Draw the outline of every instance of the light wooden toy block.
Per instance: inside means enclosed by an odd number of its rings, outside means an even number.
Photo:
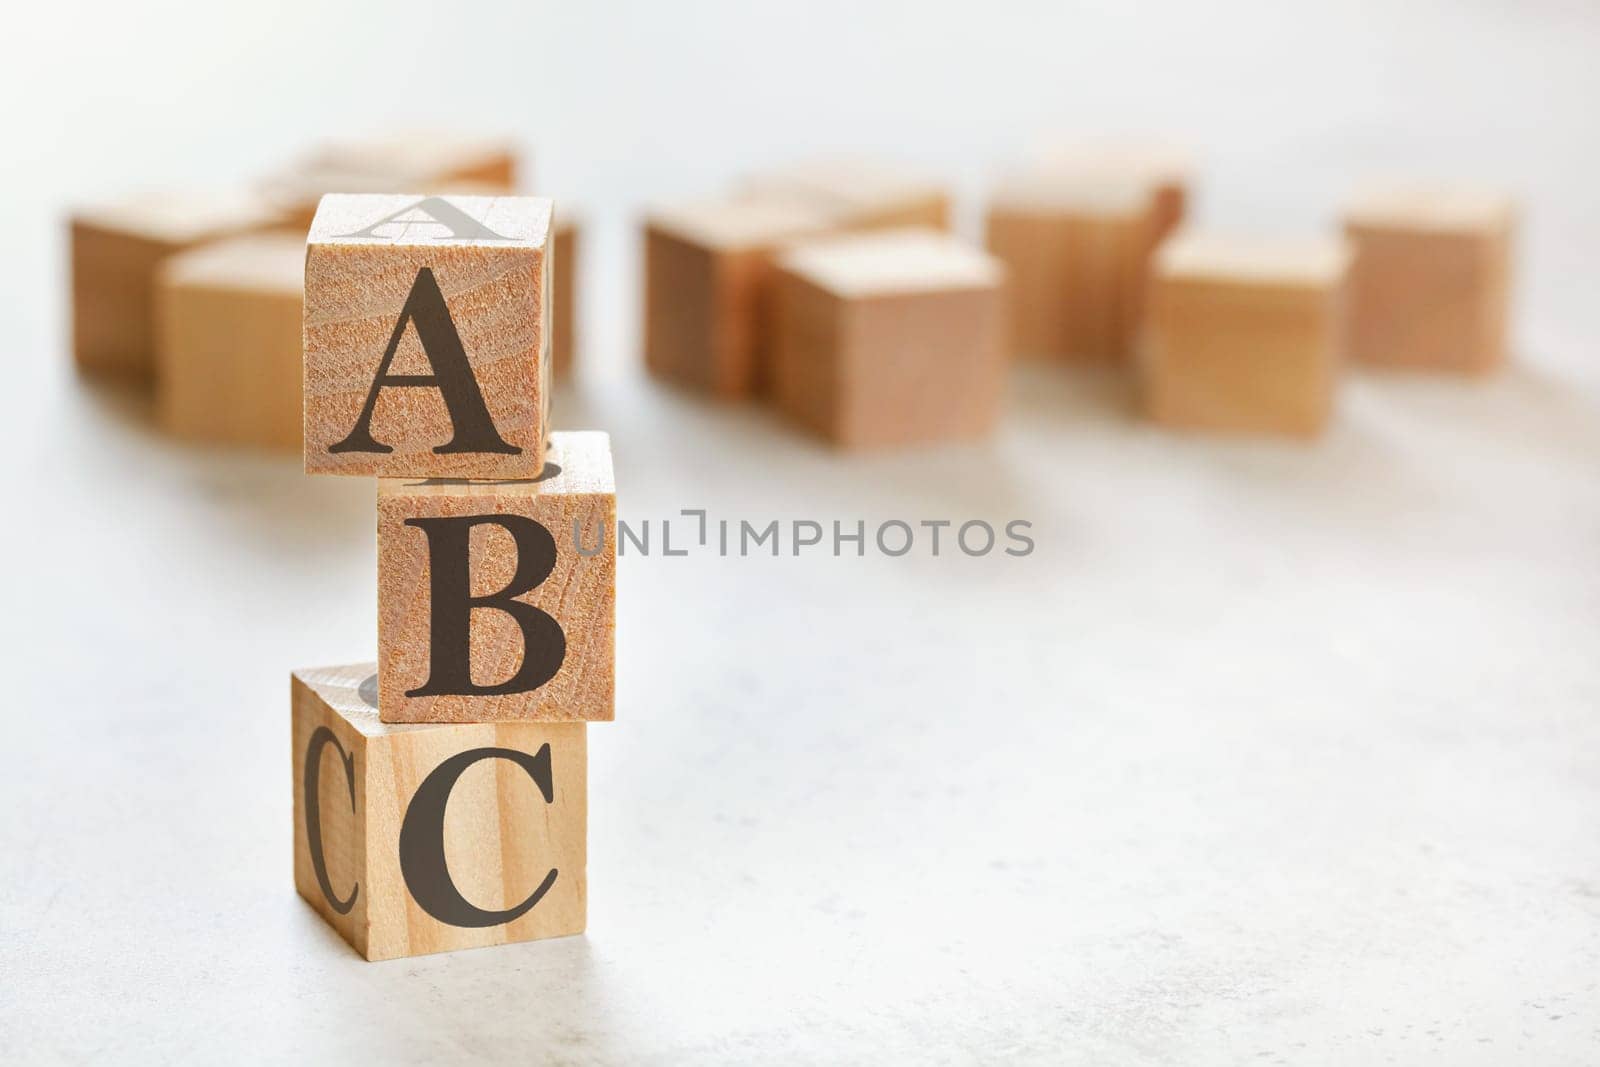
[[[82,372],[146,379],[154,372],[154,297],[159,264],[176,253],[210,241],[282,225],[284,216],[263,198],[245,192],[176,192],[146,195],[74,212],[70,222],[73,345],[76,364]]]
[[[772,257],[785,243],[829,231],[828,217],[813,205],[777,198],[704,201],[656,211],[645,223],[645,350],[647,367],[654,376],[726,399],[742,398],[765,389],[770,351],[770,286]]]
[[[1145,188],[1150,191],[1153,203],[1153,240],[1158,243],[1177,229],[1186,217],[1192,195],[1196,166],[1193,155],[1177,145],[1157,141],[1107,140],[1054,145],[1041,155],[1041,170]]]
[[[1343,297],[1350,257],[1346,246],[1334,239],[1297,242],[1248,241],[1182,233],[1166,244],[1157,256],[1140,370],[1147,412],[1156,421],[1175,428],[1313,437],[1323,429],[1331,412],[1342,347]]]
[[[998,415],[1007,364],[1003,348],[1003,268],[993,257],[934,230],[911,229],[842,236],[798,246],[779,258],[774,398],[779,408],[806,427],[844,447],[894,445],[976,437],[990,431]]]
[[[373,961],[582,933],[586,922],[587,753],[585,724],[520,723],[388,726],[379,721],[374,703],[374,666],[360,665],[295,671],[291,679],[295,888],[359,953]]]
[[[227,239],[178,254],[162,265],[156,296],[157,409],[163,426],[172,434],[191,440],[298,450],[301,446],[301,365],[304,240],[287,233],[268,233]]]
[[[836,226],[845,230],[919,227],[949,229],[949,193],[943,184],[930,176],[882,160],[862,159],[818,159],[759,173],[746,179],[742,190],[753,197],[785,197],[809,202],[825,213]]]
[[[479,483],[452,479],[382,479],[378,486],[378,524],[380,707],[385,722],[600,721],[614,718],[615,490],[608,436],[602,433],[552,433],[541,478]]]
[[[304,367],[304,465],[307,473],[417,477],[533,478],[542,470],[550,378],[549,315],[552,202],[541,198],[333,194],[324,198],[307,239],[305,274]]]
[[[1010,280],[1010,350],[1020,357],[1122,362],[1131,359],[1142,311],[1149,261],[1154,250],[1155,204],[1151,187],[1142,182],[1054,172],[1034,172],[1006,178],[994,190],[987,216],[987,248],[1006,265]]]
[[[580,242],[580,224],[569,212],[564,210],[556,218],[553,238],[554,258],[551,303],[551,352],[553,377],[560,381],[570,380],[573,370],[576,323],[576,289],[578,250]]]
[[[1512,258],[1517,212],[1511,198],[1463,190],[1373,190],[1352,201],[1346,208],[1343,229],[1354,250],[1349,299],[1350,352],[1354,359],[1370,364],[1485,374],[1502,366],[1507,359]]]

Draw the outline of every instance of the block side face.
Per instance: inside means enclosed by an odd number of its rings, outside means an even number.
[[[815,433],[835,440],[839,435],[842,401],[840,390],[842,352],[840,340],[844,305],[837,297],[794,273],[779,270],[774,282],[774,316],[771,389],[774,403],[785,415]]]
[[[1017,357],[1030,360],[1063,358],[1069,350],[1068,267],[1071,252],[1070,227],[1065,221],[996,207],[990,210],[987,220],[986,247],[1006,266],[1009,286],[1008,349]]]
[[[579,238],[577,229],[572,226],[557,226],[552,243],[554,255],[551,273],[552,285],[550,310],[551,372],[554,380],[567,380],[572,375],[576,309],[575,284]]]
[[[446,724],[391,731],[378,744],[373,766],[375,800],[367,876],[375,888],[369,959],[387,959],[581,933],[586,920],[587,751],[584,724]]]
[[[380,705],[384,722],[601,721],[614,718],[615,592],[615,493],[610,491],[542,491],[537,485],[413,486],[400,480],[380,483],[378,506]],[[462,618],[448,606],[464,604],[468,595],[483,599]],[[497,686],[510,691],[480,692]]]
[[[715,390],[718,380],[713,350],[718,311],[716,254],[662,230],[650,227],[645,234],[645,352],[647,368],[655,377],[690,387]]]
[[[154,333],[152,309],[156,272],[162,260],[177,248],[165,243],[75,222],[71,226],[72,313],[74,358],[82,372],[146,379],[154,373]]]
[[[291,681],[291,730],[294,806],[294,877],[297,890],[356,951],[367,954],[369,946],[369,909],[373,891],[367,872],[368,739],[298,671]]]
[[[543,247],[477,245],[345,244],[312,241],[308,246],[305,271],[304,346],[304,459],[307,472],[376,476],[514,478],[536,476],[543,464],[547,369],[546,262]],[[382,386],[366,411],[380,372],[403,381]],[[451,377],[449,398],[440,379]]]

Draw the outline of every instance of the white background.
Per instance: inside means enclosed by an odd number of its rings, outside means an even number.
[[[3,355],[5,760],[0,800],[0,1055],[21,1060],[511,1060],[1028,1059],[1049,1062],[1593,1062],[1600,1054],[1600,336],[1595,316],[1600,18],[1588,3],[1341,5],[534,4],[32,5],[11,14],[0,75]],[[656,521],[692,506],[732,519],[1030,519],[1040,547],[1029,559],[623,559],[620,570],[618,722],[591,730],[591,932],[581,938],[369,966],[329,932],[291,890],[287,670],[374,655],[373,497],[366,481],[303,478],[295,460],[181,449],[154,433],[140,397],[77,383],[65,347],[64,206],[142,186],[245,180],[319,137],[418,123],[517,133],[533,151],[534,187],[583,204],[593,224],[583,280],[583,379],[555,398],[556,426],[613,433],[624,519]],[[1315,447],[1170,438],[1126,418],[1124,386],[1102,376],[1020,371],[1004,429],[987,445],[862,458],[836,456],[753,411],[708,408],[638,376],[635,213],[644,202],[712,191],[744,168],[828,150],[868,150],[927,164],[962,190],[968,226],[986,173],[1043,140],[1100,133],[1170,135],[1202,157],[1201,219],[1220,226],[1289,232],[1329,225],[1339,193],[1365,174],[1447,175],[1512,187],[1527,204],[1516,369],[1487,385],[1355,373],[1333,432]]]

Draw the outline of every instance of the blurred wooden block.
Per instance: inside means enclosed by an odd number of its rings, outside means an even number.
[[[324,198],[308,237],[305,272],[304,373],[304,467],[308,473],[418,477],[532,478],[542,470],[550,375],[548,315],[550,200],[527,197],[333,195]]]
[[[1348,204],[1343,228],[1355,252],[1349,299],[1350,348],[1353,358],[1372,364],[1476,373],[1490,372],[1502,366],[1507,359],[1513,242],[1516,228],[1516,207],[1508,197],[1468,191],[1415,189],[1372,191]]]
[[[1196,167],[1194,157],[1180,146],[1159,141],[1113,140],[1056,144],[1041,154],[1041,170],[1112,184],[1148,189],[1152,198],[1153,241],[1158,244],[1178,228],[1187,216]]]
[[[986,242],[989,250],[1007,266],[1010,282],[1010,350],[1021,357],[1123,362],[1132,356],[1141,317],[1149,262],[1155,246],[1155,205],[1150,187],[1138,182],[1041,171],[1010,177],[997,186],[988,209]]]
[[[288,233],[245,235],[201,246],[166,260],[158,282],[156,343],[158,411],[166,430],[186,439],[298,450],[301,446],[302,297],[305,241]]]
[[[821,159],[764,172],[747,178],[742,190],[750,196],[790,198],[812,204],[837,227],[846,230],[914,227],[949,228],[949,196],[945,185],[933,178],[879,159]]]
[[[596,721],[614,718],[615,490],[608,436],[602,433],[552,433],[542,478],[490,482],[386,479],[379,482],[378,511],[380,705],[385,722]]]
[[[935,230],[913,229],[842,236],[798,246],[779,258],[774,398],[779,407],[804,426],[845,447],[895,445],[975,437],[989,432],[998,416],[1007,363],[1003,349],[1003,267],[991,257]]]
[[[1139,367],[1149,416],[1175,428],[1314,436],[1323,429],[1330,414],[1342,347],[1342,300],[1350,256],[1338,240],[1271,243],[1179,234],[1157,254],[1148,325]]]
[[[378,721],[373,665],[300,670],[291,675],[295,888],[356,950],[372,961],[582,933],[586,922],[587,753],[585,725],[516,723],[390,727]]]
[[[580,239],[580,222],[568,211],[564,210],[556,214],[552,244],[554,251],[551,302],[551,348],[553,377],[560,381],[570,380],[573,370],[577,302],[575,288],[578,271],[577,263]]]
[[[771,259],[777,250],[789,241],[826,232],[830,226],[824,214],[811,205],[774,198],[696,202],[654,212],[645,224],[645,350],[647,367],[655,376],[723,398],[743,398],[764,388],[768,374]]]
[[[148,379],[154,372],[154,297],[158,267],[168,256],[203,243],[281,225],[284,218],[266,200],[248,193],[214,192],[149,194],[75,212],[70,221],[74,357],[80,372]]]
[[[300,233],[308,230],[322,196],[332,193],[367,194],[375,193],[445,195],[488,195],[513,193],[519,181],[519,154],[510,139],[453,135],[424,131],[379,137],[333,141],[322,144],[262,183],[262,192],[286,213]]]

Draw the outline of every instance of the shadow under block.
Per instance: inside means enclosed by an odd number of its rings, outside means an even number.
[[[991,257],[935,230],[913,229],[836,237],[798,247],[779,257],[774,395],[778,407],[804,426],[844,447],[864,447],[971,438],[988,433],[998,417],[1007,363],[1003,349],[1003,268]]]
[[[1517,212],[1510,198],[1457,190],[1402,190],[1367,193],[1347,206],[1343,227],[1354,252],[1349,298],[1349,345],[1352,358],[1369,364],[1473,373],[1488,373],[1503,365],[1507,358],[1513,245]]]
[[[1331,412],[1342,347],[1343,295],[1351,257],[1339,240],[1310,240],[1298,243],[1251,242],[1180,233],[1157,254],[1140,371],[1147,412],[1156,422],[1182,429],[1268,433],[1305,437],[1321,433]]]
[[[615,489],[608,437],[605,433],[552,433],[544,478],[497,482],[385,479],[378,483],[378,524],[380,707],[384,722],[603,721],[614,718]]]
[[[373,664],[296,671],[291,678],[294,812],[294,879],[297,890],[363,957],[380,960],[582,933],[586,923],[587,752],[584,724],[507,723],[388,726],[379,721],[373,703]]]
[[[82,372],[146,379],[154,372],[154,298],[158,268],[167,257],[203,243],[281,225],[284,217],[264,199],[254,195],[234,192],[170,193],[143,196],[74,212],[70,222],[74,358]]]
[[[826,232],[830,227],[824,214],[810,205],[775,199],[703,201],[654,212],[645,223],[645,351],[647,368],[656,377],[727,399],[745,397],[765,389],[770,348],[770,285],[773,255],[788,242]]]
[[[579,224],[563,211],[556,216],[552,241],[554,256],[550,313],[552,376],[562,381],[570,380],[573,365],[576,307],[575,288],[579,239]]]
[[[949,191],[936,179],[879,159],[818,159],[749,176],[742,187],[752,197],[789,197],[813,204],[838,228],[848,230],[919,227],[949,229]]]
[[[172,256],[161,269],[156,301],[157,410],[167,431],[185,439],[293,450],[301,448],[301,365],[304,240],[286,233],[237,236]]]
[[[323,199],[307,241],[305,269],[304,369],[304,466],[307,473],[408,477],[532,478],[542,469],[550,383],[549,314],[552,202],[541,198],[332,194]]]
[[[1143,308],[1149,262],[1156,245],[1155,203],[1149,186],[1133,181],[1109,182],[1041,172],[1007,179],[995,191],[988,210],[985,241],[990,252],[1006,265],[1009,279],[1009,350],[1020,357],[1125,362],[1132,357]]]

